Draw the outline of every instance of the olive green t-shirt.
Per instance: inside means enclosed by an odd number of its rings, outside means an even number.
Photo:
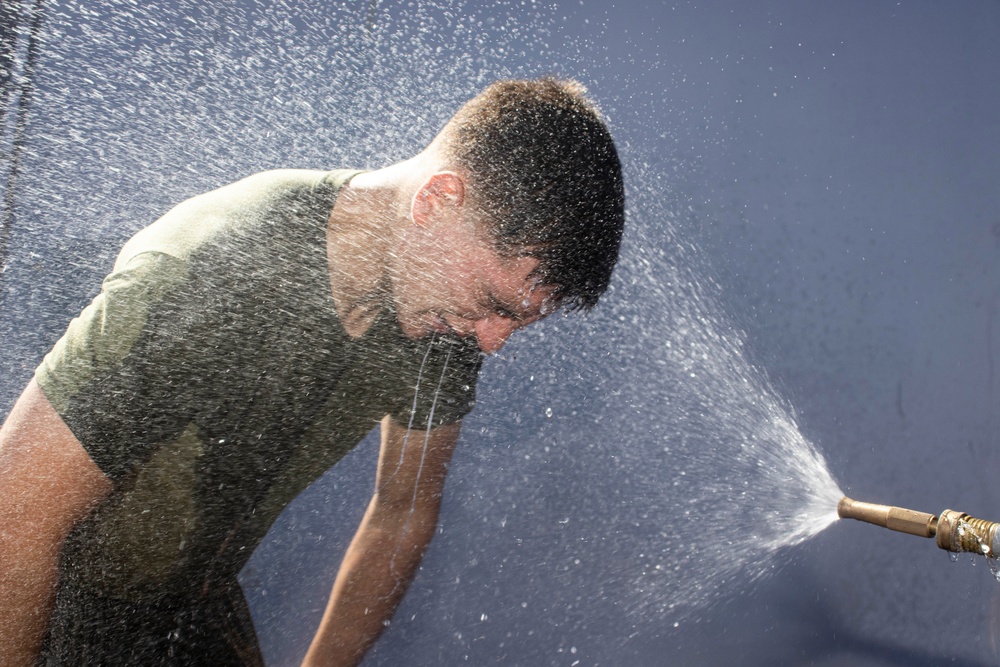
[[[194,590],[235,576],[285,504],[356,445],[385,414],[416,430],[456,422],[472,408],[481,356],[472,342],[441,336],[412,341],[402,333],[390,306],[358,340],[347,336],[336,314],[330,289],[325,227],[339,189],[356,171],[281,170],[256,175],[180,204],[126,243],[100,293],[72,324],[35,373],[40,387],[72,432],[116,487],[110,497],[75,531],[62,560],[75,581],[111,597],[133,597],[165,588]]]

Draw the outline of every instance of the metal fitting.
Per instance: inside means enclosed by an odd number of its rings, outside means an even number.
[[[938,520],[936,540],[939,547],[952,552],[966,552],[977,553],[988,557],[997,558],[995,551],[995,541],[1000,524],[974,518],[964,513],[951,510],[944,510]]]

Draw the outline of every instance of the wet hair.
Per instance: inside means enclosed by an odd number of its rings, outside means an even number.
[[[591,309],[607,288],[618,257],[624,222],[624,189],[620,159],[607,126],[597,107],[586,96],[586,89],[576,81],[544,78],[536,80],[507,80],[495,82],[461,108],[441,132],[447,156],[470,175],[468,186],[477,205],[485,212],[494,242],[501,256],[534,256],[540,261],[536,273],[541,283],[552,287],[558,304],[570,310]]]

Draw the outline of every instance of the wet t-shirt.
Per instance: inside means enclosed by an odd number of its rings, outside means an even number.
[[[349,338],[336,315],[330,288],[325,227],[339,189],[356,171],[281,170],[257,175],[183,203],[126,243],[100,293],[72,324],[35,373],[38,383],[63,420],[115,486],[111,496],[75,530],[64,551],[62,580],[112,598],[139,599],[167,591],[183,597],[233,579],[283,507],[362,439],[385,414],[416,430],[456,422],[472,408],[480,354],[471,342],[444,337],[411,340],[404,335],[389,307],[360,339]]]

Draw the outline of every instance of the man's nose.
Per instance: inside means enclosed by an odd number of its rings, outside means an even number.
[[[474,332],[479,347],[485,354],[493,354],[502,348],[508,338],[518,327],[512,320],[498,316],[493,316],[474,321]]]

